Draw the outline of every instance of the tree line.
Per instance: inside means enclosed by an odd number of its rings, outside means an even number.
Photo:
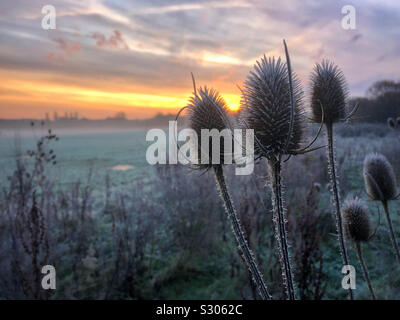
[[[356,115],[355,120],[362,122],[386,122],[389,117],[395,118],[400,116],[400,81],[386,80],[381,80],[374,83],[367,91],[366,97],[352,98],[350,104],[354,105],[359,102],[359,108]]]

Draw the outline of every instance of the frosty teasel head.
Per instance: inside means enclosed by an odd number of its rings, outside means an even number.
[[[344,76],[341,70],[333,63],[326,60],[323,60],[321,64],[317,63],[311,76],[311,98],[312,120],[320,124],[322,116],[322,109],[323,107],[324,119],[324,123],[334,123],[343,120],[348,116],[347,109],[348,87]]]
[[[368,214],[368,209],[360,199],[357,198],[346,201],[343,206],[342,211],[345,233],[347,238],[355,242],[368,241],[371,235],[371,228],[369,219]]]
[[[366,156],[364,160],[364,167],[363,171],[366,190],[367,193],[372,200],[376,200],[385,202],[396,198],[398,194],[397,188],[396,177],[392,166],[384,155],[376,153],[371,153]]]
[[[201,137],[201,130],[206,129],[210,130],[215,129],[221,131],[229,127],[227,112],[227,106],[224,100],[216,90],[205,87],[204,88],[200,87],[189,100],[189,104],[187,106],[189,122],[190,128],[196,132],[198,139],[197,143],[198,145],[198,156],[199,160],[197,165],[199,169],[210,169],[213,165],[211,159],[212,159],[212,141],[209,141],[209,160],[206,164],[201,162],[201,155],[203,151],[201,148],[202,144]],[[224,164],[224,141],[221,141],[220,146],[220,163]]]
[[[254,129],[254,133],[256,138],[255,149],[255,155],[270,158],[279,156],[285,154],[294,154],[297,149],[299,149],[302,140],[304,125],[304,113],[302,101],[303,94],[297,77],[293,74],[293,97],[295,105],[292,111],[288,68],[286,64],[282,62],[280,58],[267,58],[264,56],[261,61],[257,61],[244,84],[241,103],[242,107],[240,118],[242,122],[247,128]],[[291,118],[293,110],[293,119]]]

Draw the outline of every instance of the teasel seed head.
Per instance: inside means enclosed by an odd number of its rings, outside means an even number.
[[[397,196],[397,188],[396,177],[392,166],[384,155],[376,153],[371,153],[366,156],[364,160],[364,180],[367,194],[372,198],[370,199],[384,202],[395,199]]]
[[[190,127],[196,132],[198,140],[198,164],[194,165],[198,169],[209,169],[213,167],[212,160],[212,141],[209,141],[209,159],[208,163],[201,163],[201,156],[202,152],[201,145],[201,130],[206,129],[210,130],[215,129],[221,131],[229,127],[227,112],[227,106],[224,100],[216,90],[205,87],[204,88],[200,87],[190,99],[187,107]],[[224,164],[224,144],[222,139],[220,146],[220,164]]]
[[[324,123],[333,123],[338,122],[346,118],[347,114],[347,109],[348,87],[344,76],[341,70],[333,63],[327,60],[323,60],[321,64],[317,63],[311,76],[311,100],[312,118],[313,122],[321,123],[322,114],[322,107],[324,114]]]
[[[289,137],[292,107],[291,105],[289,80],[289,76],[286,64],[282,62],[280,58],[267,58],[264,56],[261,61],[257,61],[244,84],[241,101],[242,109],[240,115],[240,119],[246,128],[254,129],[256,141],[255,146],[255,155],[259,157],[264,157],[271,159],[286,154],[294,154],[295,150],[299,149],[303,137],[305,118],[302,100],[303,95],[298,78],[293,73],[293,95],[295,104],[294,111],[293,124],[291,132],[291,137]]]
[[[395,129],[397,124],[397,120],[396,122],[393,118],[389,117],[387,120],[387,124],[390,129]]]
[[[368,214],[368,210],[362,201],[357,198],[350,200],[346,201],[343,207],[342,211],[345,233],[347,238],[355,242],[363,242],[368,241],[371,235],[371,228],[369,219]]]

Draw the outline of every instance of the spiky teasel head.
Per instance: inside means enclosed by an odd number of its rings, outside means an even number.
[[[209,160],[206,164],[201,162],[201,155],[203,151],[201,147],[202,143],[201,138],[201,130],[206,129],[210,130],[215,129],[222,131],[228,127],[227,106],[224,100],[216,90],[205,87],[204,88],[200,87],[190,99],[189,103],[187,106],[190,127],[196,132],[198,140],[198,164],[195,165],[199,169],[209,169],[213,167],[212,161],[212,141],[208,141],[209,147]],[[224,164],[224,144],[221,140],[220,147],[220,163]]]
[[[387,124],[390,129],[395,129],[397,124],[397,120],[396,122],[393,118],[389,117],[387,120]]]
[[[366,156],[364,160],[364,170],[363,168],[364,180],[367,194],[369,195],[372,200],[376,200],[384,202],[395,199],[397,196],[397,188],[396,177],[392,166],[384,155],[376,153],[371,153]]]
[[[324,123],[333,123],[338,122],[346,118],[347,114],[347,109],[348,87],[344,76],[341,70],[333,63],[327,60],[323,60],[321,64],[316,64],[316,65],[311,76],[311,98],[312,120],[320,124],[322,116],[322,107],[324,114]]]
[[[256,62],[253,69],[248,76],[243,88],[241,101],[242,107],[240,117],[246,128],[254,129],[254,133],[256,138],[255,149],[255,154],[270,159],[285,154],[293,154],[301,145],[304,126],[304,111],[302,101],[303,93],[300,87],[300,83],[297,77],[293,74],[293,96],[295,104],[291,130],[291,115],[292,109],[290,96],[289,75],[286,64],[282,62],[280,58],[267,58],[264,56],[261,60]],[[291,131],[291,137],[288,136]]]
[[[369,219],[368,214],[368,210],[361,200],[356,198],[351,200],[346,201],[343,207],[342,211],[343,219],[345,230],[346,237],[351,240],[355,242],[361,242],[368,241],[371,235],[371,228]]]

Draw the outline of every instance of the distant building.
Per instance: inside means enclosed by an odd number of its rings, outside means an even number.
[[[118,112],[112,117],[108,117],[105,119],[110,120],[126,120],[127,118],[125,113],[123,112]]]

